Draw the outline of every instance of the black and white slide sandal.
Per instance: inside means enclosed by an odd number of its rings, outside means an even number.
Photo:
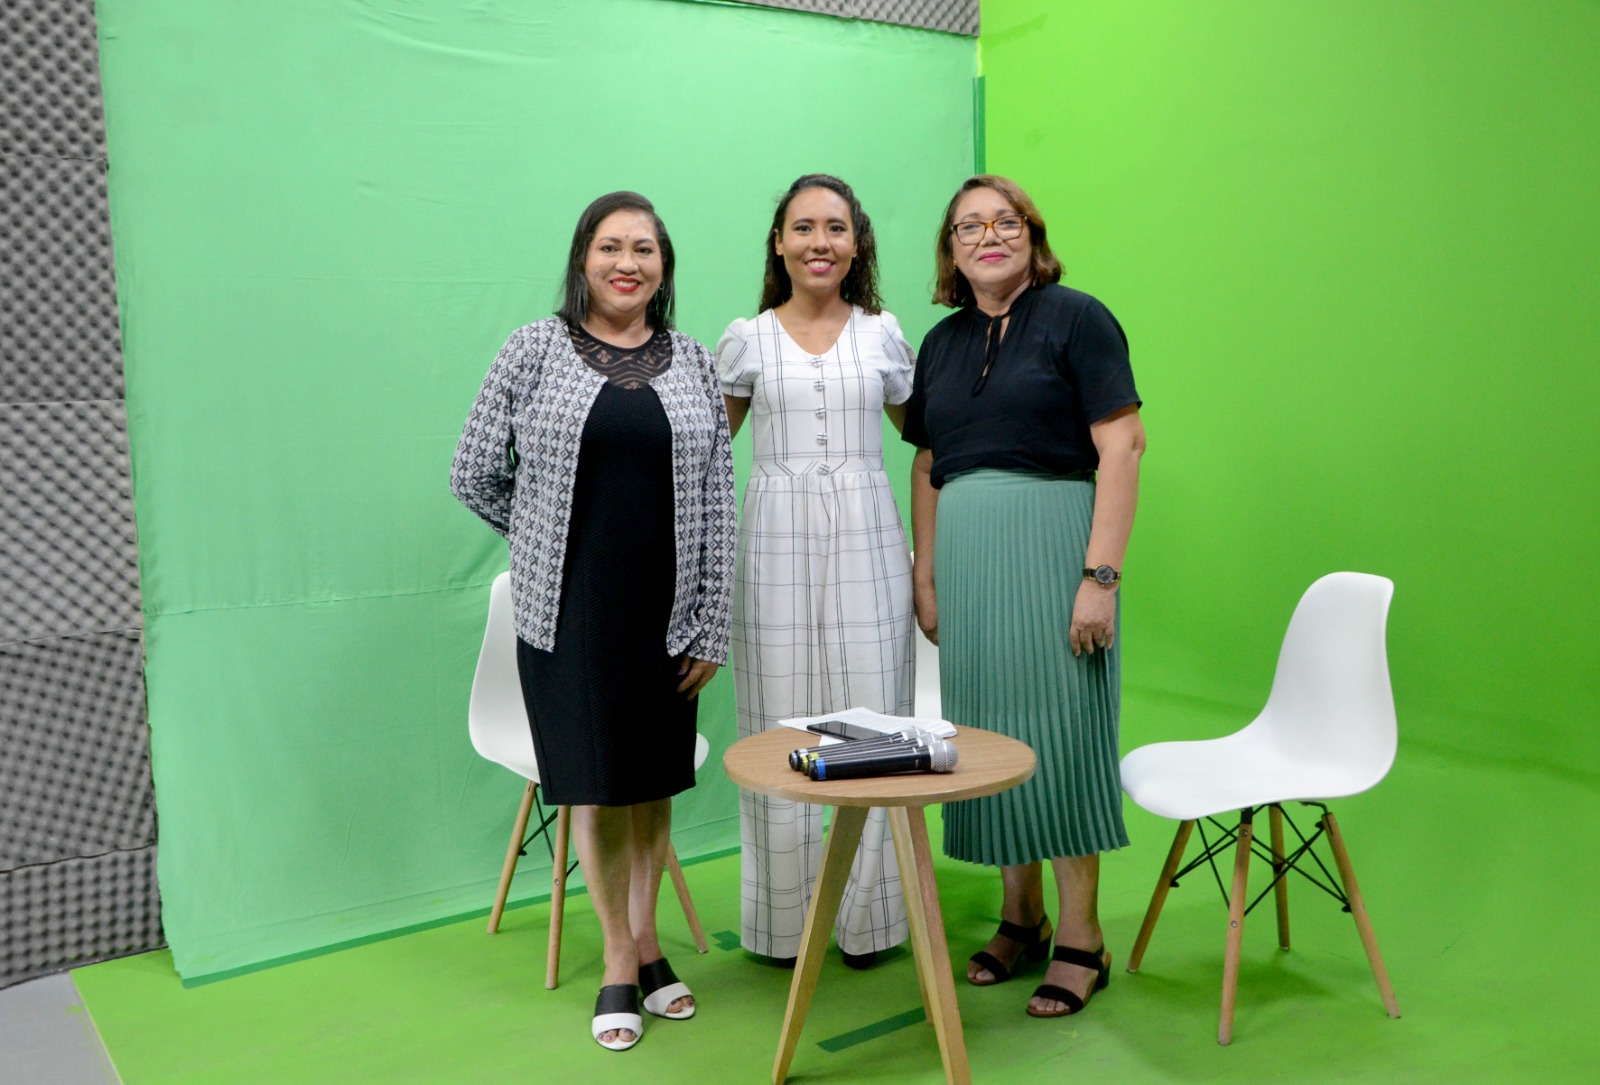
[[[687,985],[679,980],[664,957],[648,964],[641,965],[639,971],[640,986],[644,994],[643,1002],[645,1010],[653,1015],[674,1020],[684,1020],[694,1016],[696,1009],[694,1005],[677,1012],[668,1012],[668,1008],[674,1001],[686,997],[694,997]]]
[[[591,1029],[593,1038],[605,1048],[616,1051],[627,1050],[637,1043],[642,1034],[642,1018],[638,1010],[638,988],[631,984],[616,984],[601,987],[597,999]],[[607,1031],[629,1030],[633,1035],[632,1039],[618,1038],[608,1042],[600,1038]]]

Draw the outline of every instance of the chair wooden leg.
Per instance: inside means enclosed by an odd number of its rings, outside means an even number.
[[[1323,821],[1339,872],[1346,896],[1386,1011],[1392,1019],[1401,1016],[1395,996],[1345,845],[1333,814],[1326,811]]]
[[[1269,808],[1270,835],[1274,874],[1276,879],[1274,886],[1279,944],[1282,950],[1290,950],[1288,884],[1283,831],[1283,816],[1281,807],[1274,805]]]
[[[1241,810],[1239,831],[1235,846],[1235,861],[1229,905],[1229,924],[1225,958],[1218,1041],[1222,1045],[1231,1044],[1236,994],[1242,942],[1242,935],[1252,843],[1252,810]]]
[[[1191,819],[1180,822],[1175,837],[1164,864],[1138,935],[1126,967],[1129,972],[1137,971],[1154,930],[1172,882],[1181,861],[1196,821]]]
[[[698,952],[704,954],[708,952],[707,939],[695,908],[675,850],[669,840],[668,845],[666,866],[688,923],[694,943]]]
[[[561,805],[558,809],[553,861],[546,985],[547,989],[555,989],[558,984],[560,949],[564,916],[564,904],[567,875],[570,832],[571,806]]]
[[[493,935],[497,932],[524,841],[524,837],[535,797],[536,783],[528,781],[523,794],[513,828],[495,899],[488,921],[487,932]]]

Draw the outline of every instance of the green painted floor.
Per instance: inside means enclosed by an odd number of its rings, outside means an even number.
[[[1130,808],[1131,848],[1106,858],[1101,915],[1115,959],[1111,984],[1079,1018],[1036,1022],[1021,1012],[1036,975],[990,989],[957,986],[975,1082],[1020,1085],[1050,1082],[1589,1082],[1600,1072],[1593,1018],[1600,1009],[1592,833],[1600,802],[1592,783],[1466,763],[1407,746],[1387,782],[1336,807],[1405,1016],[1385,1016],[1353,926],[1333,901],[1311,888],[1294,887],[1292,952],[1277,950],[1269,902],[1247,920],[1235,1039],[1228,1049],[1214,1043],[1226,912],[1208,876],[1191,876],[1172,896],[1139,975],[1122,970],[1173,828]],[[473,919],[190,989],[183,989],[164,952],[105,963],[72,973],[125,1085],[534,1081],[686,1083],[761,1082],[768,1079],[791,974],[761,965],[737,948],[738,859],[725,857],[689,866],[687,874],[713,946],[699,958],[673,905],[663,900],[663,935],[677,969],[696,991],[702,1011],[689,1023],[648,1019],[643,1041],[630,1053],[606,1053],[588,1038],[588,1019],[600,973],[598,933],[584,897],[569,905],[560,989],[542,988],[547,905],[515,908],[495,938]],[[846,970],[835,953],[827,964],[790,1081],[934,1084],[944,1080],[932,1031],[923,1021],[911,959],[901,951],[866,974]],[[992,873],[943,861],[938,871],[952,955],[958,961],[984,941],[996,921],[998,888]]]

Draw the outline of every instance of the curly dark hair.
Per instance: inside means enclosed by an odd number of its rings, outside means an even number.
[[[673,247],[665,226],[649,200],[638,192],[618,191],[601,196],[590,203],[581,215],[574,232],[561,292],[561,304],[556,313],[570,326],[580,326],[589,314],[590,300],[585,272],[587,252],[602,221],[611,214],[623,210],[643,212],[652,219],[660,246],[663,272],[661,284],[646,308],[646,321],[652,329],[671,330],[674,326],[675,304],[674,268],[675,260]]]
[[[936,241],[936,276],[933,299],[936,304],[957,308],[975,305],[975,299],[970,283],[955,265],[952,232],[956,207],[965,194],[977,188],[988,188],[997,193],[1027,221],[1031,246],[1032,286],[1060,282],[1064,269],[1047,242],[1045,223],[1036,205],[1017,183],[1003,176],[982,174],[971,177],[962,184],[948,204]]]
[[[790,202],[801,192],[813,188],[826,189],[841,197],[849,207],[857,250],[851,266],[840,285],[840,295],[844,301],[875,315],[883,310],[877,284],[876,241],[870,219],[849,185],[833,175],[814,173],[797,178],[777,202],[771,229],[765,239],[766,262],[764,280],[758,312],[779,306],[792,296],[793,286],[782,256],[776,250],[774,241],[781,236]]]

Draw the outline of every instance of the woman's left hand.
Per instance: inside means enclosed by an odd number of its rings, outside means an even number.
[[[1089,580],[1083,580],[1077,592],[1069,635],[1069,641],[1074,657],[1085,651],[1092,655],[1097,648],[1110,649],[1115,637],[1116,591]]]
[[[718,664],[686,655],[679,660],[678,673],[682,679],[677,688],[678,692],[685,694],[686,698],[693,699],[715,675],[719,668]]]

